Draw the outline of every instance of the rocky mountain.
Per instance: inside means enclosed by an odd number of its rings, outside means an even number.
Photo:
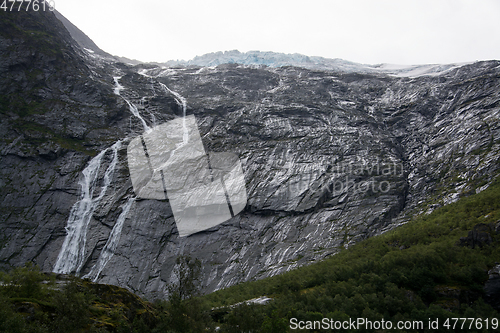
[[[270,276],[323,259],[360,240],[384,232],[408,221],[415,214],[424,213],[487,187],[498,173],[500,152],[500,61],[477,62],[472,64],[398,68],[382,65],[363,71],[358,65],[334,67],[305,66],[306,58],[294,63],[281,62],[283,55],[271,63],[226,61],[227,54],[209,56],[209,63],[175,63],[172,67],[149,64],[130,65],[85,49],[75,40],[52,12],[0,12],[0,263],[4,268],[34,261],[45,271],[77,274],[99,282],[121,286],[152,299],[166,296],[166,286],[175,279],[175,260],[181,253],[201,260],[205,293],[244,281]],[[223,223],[185,237],[180,237],[170,199],[143,199],[134,191],[128,159],[128,145],[163,124],[194,116],[206,153],[234,153],[241,163],[247,199],[245,210]]]

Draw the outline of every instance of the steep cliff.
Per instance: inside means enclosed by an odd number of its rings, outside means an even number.
[[[0,263],[12,267],[34,259],[44,270],[77,273],[100,282],[119,285],[151,298],[165,296],[177,255],[188,254],[202,261],[204,291],[211,291],[243,281],[274,275],[326,257],[351,244],[403,224],[412,214],[428,211],[486,187],[499,168],[500,61],[479,62],[461,66],[443,66],[446,70],[428,75],[398,77],[398,73],[356,72],[356,66],[337,70],[281,66],[222,64],[215,67],[178,66],[171,68],[145,64],[133,66],[81,49],[52,13],[1,13],[0,65],[1,121]],[[161,124],[183,116],[184,112],[195,117],[206,152],[229,152],[237,154],[243,167],[248,202],[244,211],[220,225],[187,237],[179,237],[169,200],[139,199],[133,191],[127,160],[127,146],[132,139]]]

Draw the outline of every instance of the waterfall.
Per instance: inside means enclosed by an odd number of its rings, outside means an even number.
[[[117,141],[113,146],[102,151],[94,157],[83,171],[83,177],[79,182],[81,189],[81,197],[73,206],[65,229],[67,233],[53,269],[54,273],[62,273],[66,274],[74,272],[79,273],[85,264],[85,252],[87,233],[91,219],[96,209],[105,195],[112,178],[118,159],[118,151],[121,147],[121,141]],[[91,278],[94,282],[98,279],[102,271],[114,254],[118,245],[124,223],[134,201],[136,197],[132,197],[122,206],[122,210],[96,263],[85,277]],[[117,76],[113,78],[115,83],[114,93],[122,98],[127,103],[132,114],[141,121],[145,132],[149,132],[153,129],[149,126],[139,112],[137,106],[121,95],[121,91],[126,88],[119,83],[121,77]],[[166,85],[159,83],[164,91],[173,95],[178,105],[182,107],[183,117],[183,140],[181,146],[188,142],[188,129],[185,121],[187,105],[186,99],[176,92],[171,90]],[[111,148],[113,156],[100,182],[99,175],[103,158]],[[94,192],[98,190],[98,183],[101,183],[99,195],[94,198]],[[154,124],[156,119],[152,118]]]
[[[143,126],[145,132],[147,132],[151,130],[151,129],[147,124],[144,119],[140,114],[137,107],[131,102],[120,94],[121,90],[125,89],[119,82],[120,77],[114,77],[115,84],[114,93],[119,96],[123,98],[123,100],[127,103],[132,114],[140,120]]]
[[[79,182],[81,189],[81,197],[73,206],[65,228],[67,233],[60,251],[55,265],[53,269],[54,273],[63,273],[65,274],[74,272],[79,273],[82,269],[85,262],[85,252],[87,233],[91,219],[95,210],[103,198],[111,181],[118,159],[118,151],[121,147],[121,140],[119,140],[113,146],[102,151],[90,161],[88,165],[83,171],[83,178]],[[122,212],[118,218],[103,249],[100,254],[97,262],[86,276],[92,278],[95,282],[102,271],[113,255],[119,242],[123,225],[129,211],[135,199],[132,196],[122,208]],[[132,114],[140,120],[146,133],[151,130],[139,112],[137,106],[121,95],[121,90],[126,89],[119,82],[120,76],[113,77],[115,84],[114,93],[122,98],[127,103]],[[94,192],[97,188],[102,159],[110,148],[113,153],[112,160],[106,170],[103,177],[99,195],[94,198]]]
[[[189,138],[187,125],[186,124],[186,120],[187,100],[182,96],[178,93],[170,89],[164,84],[160,82],[159,83],[160,85],[165,92],[173,95],[176,102],[182,109],[183,115],[183,141],[182,145],[188,143],[188,138]],[[153,76],[151,76],[147,74],[148,70],[144,69],[138,72],[139,74],[149,78],[153,81]],[[117,79],[115,81],[119,87],[119,85]],[[115,88],[115,92],[116,90],[118,88]],[[148,129],[150,129],[149,126]]]
[[[129,106],[129,110],[131,111],[133,115],[140,119],[144,128],[144,131],[147,132],[151,130],[151,129],[147,124],[143,118],[140,114],[137,107],[132,103],[128,100],[126,98],[122,97],[128,105]]]
[[[178,93],[170,89],[164,84],[160,82],[160,86],[165,90],[165,92],[171,93],[174,97],[176,101],[177,104],[182,107],[183,115],[183,145],[187,143],[188,141],[188,130],[186,124],[186,116],[187,102],[185,98]]]
[[[115,253],[117,247],[120,239],[123,226],[125,220],[132,205],[136,198],[132,197],[128,199],[127,203],[122,206],[122,211],[117,220],[114,226],[104,247],[101,252],[97,262],[92,269],[84,278],[91,278],[95,282],[96,282],[100,274],[106,265]]]
[[[120,91],[124,89],[124,87],[120,84],[118,80],[122,77],[113,77],[114,81],[115,81],[115,85],[114,92],[116,95],[121,96]]]
[[[118,159],[118,150],[121,146],[121,142],[119,139],[112,147],[102,151],[90,161],[89,165],[83,170],[83,178],[79,182],[81,189],[81,195],[80,200],[75,203],[72,208],[68,220],[66,228],[67,234],[58,256],[56,263],[53,270],[56,273],[63,273],[80,272],[85,262],[85,250],[87,231],[92,215],[104,196],[111,181]],[[113,157],[105,172],[99,195],[94,199],[94,192],[99,175],[102,159],[110,148],[112,151]]]

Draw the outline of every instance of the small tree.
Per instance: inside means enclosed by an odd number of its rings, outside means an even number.
[[[19,297],[32,298],[37,298],[41,296],[41,282],[45,279],[44,275],[40,271],[39,267],[30,262],[27,262],[24,267],[18,267],[11,271],[10,276],[10,282],[13,290],[17,289],[19,293]]]
[[[53,303],[55,306],[55,317],[52,323],[52,331],[63,333],[79,331],[91,324],[90,315],[91,295],[87,294],[78,284],[77,279],[71,279],[60,292],[56,293],[53,298]]]
[[[168,288],[168,290],[171,296],[170,298],[174,297],[178,297],[182,300],[186,300],[196,296],[199,294],[199,279],[201,272],[201,262],[197,259],[193,259],[188,256],[179,256],[176,260],[176,265],[174,268],[174,272],[177,277],[177,283],[171,283]]]
[[[175,332],[198,332],[205,331],[210,328],[211,324],[210,316],[204,310],[202,305],[198,298],[195,297],[199,295],[199,280],[201,272],[201,262],[197,259],[193,259],[188,256],[181,256],[176,259],[176,264],[174,271],[177,278],[177,283],[171,283],[168,287],[169,295],[169,304],[166,309],[169,315],[169,326]]]

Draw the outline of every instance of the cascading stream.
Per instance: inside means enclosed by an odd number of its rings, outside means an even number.
[[[120,91],[124,89],[126,89],[119,83],[119,79],[122,77],[113,77],[115,84],[114,92],[116,95],[121,96]]]
[[[130,197],[126,203],[122,207],[122,211],[117,220],[114,226],[104,247],[101,252],[97,262],[88,274],[83,277],[85,278],[89,278],[96,282],[100,275],[100,274],[106,265],[115,253],[117,247],[120,239],[123,226],[125,220],[132,205],[135,200],[135,197]]]
[[[165,91],[174,95],[176,101],[178,105],[182,107],[183,115],[183,145],[187,143],[188,141],[188,130],[186,124],[186,116],[187,102],[185,98],[178,93],[170,89],[164,84],[160,82],[159,84]]]
[[[97,261],[89,273],[84,276],[87,278],[91,278],[95,283],[106,265],[113,256],[120,240],[123,225],[132,205],[135,200],[135,197],[130,197],[127,202],[122,208],[122,211],[113,227],[111,232],[104,247],[100,253]],[[144,132],[148,132],[152,130],[147,124],[144,119],[140,114],[136,105],[121,95],[121,90],[125,89],[119,82],[120,77],[114,77],[115,84],[114,93],[122,98],[127,103],[132,114],[140,120],[144,128]]]
[[[118,150],[121,146],[121,140],[119,140],[113,146],[102,151],[95,157],[90,162],[87,167],[83,170],[83,178],[79,183],[81,187],[81,198],[73,206],[65,228],[67,233],[56,262],[53,269],[54,272],[67,274],[73,272],[79,273],[83,267],[85,260],[85,250],[88,227],[94,212],[104,196],[109,185],[118,160]],[[123,223],[135,198],[129,198],[129,199],[117,221],[103,250],[96,264],[89,275],[93,273],[96,279],[115,251],[120,236]],[[123,96],[121,96],[121,90],[125,89],[119,82],[119,76],[113,78],[115,83],[114,93],[123,98],[128,105],[131,113],[141,121],[145,131],[151,130],[138,111],[137,107]],[[103,157],[110,148],[113,152],[113,157],[105,172],[100,193],[95,199],[94,194],[98,180]]]
[[[187,141],[189,140],[188,129],[186,123],[187,100],[183,96],[167,87],[166,85],[160,82],[158,82],[164,91],[173,95],[176,102],[182,109],[183,115],[183,141],[182,145],[184,145],[189,142]],[[140,70],[139,74],[149,78],[152,80],[154,77],[147,74],[148,70]],[[119,86],[119,84],[116,79],[115,81]]]
[[[151,127],[149,127],[144,119],[140,114],[136,105],[135,105],[127,99],[121,95],[120,91],[124,89],[125,89],[119,82],[120,77],[114,77],[115,84],[114,93],[119,96],[123,98],[123,100],[127,103],[132,114],[140,120],[143,126],[145,132],[149,132],[151,129]]]
[[[118,151],[121,147],[121,139],[112,146],[102,151],[92,159],[83,172],[83,178],[79,183],[81,187],[81,198],[73,206],[66,227],[67,234],[53,270],[54,272],[66,274],[74,272],[79,273],[82,269],[85,262],[85,250],[88,227],[94,212],[103,198],[111,182],[118,159]],[[96,263],[85,277],[91,278],[95,283],[106,265],[115,253],[120,239],[123,226],[132,205],[136,198],[131,196],[122,207],[122,211],[118,218]],[[121,95],[121,90],[126,89],[118,82],[121,77],[117,76],[113,78],[115,83],[114,93],[122,98],[127,103],[132,114],[141,121],[145,133],[153,129],[149,126],[139,112],[137,106]],[[187,105],[186,99],[176,92],[171,90],[165,84],[159,83],[164,91],[173,95],[178,105],[183,109],[183,141],[180,146],[187,144],[189,139],[187,126],[185,121]],[[112,160],[105,171],[99,195],[94,198],[94,193],[97,187],[103,157],[110,148],[113,155]]]
[[[102,151],[90,161],[89,165],[83,170],[83,178],[79,183],[81,187],[81,198],[72,207],[66,228],[67,233],[53,270],[56,273],[62,273],[67,274],[73,272],[79,273],[85,263],[85,250],[87,231],[92,215],[104,196],[111,181],[118,159],[118,150],[121,146],[121,142],[119,139],[113,146]],[[99,176],[102,160],[106,153],[110,148],[112,151],[113,157],[105,172],[99,195],[95,199],[93,196]]]

